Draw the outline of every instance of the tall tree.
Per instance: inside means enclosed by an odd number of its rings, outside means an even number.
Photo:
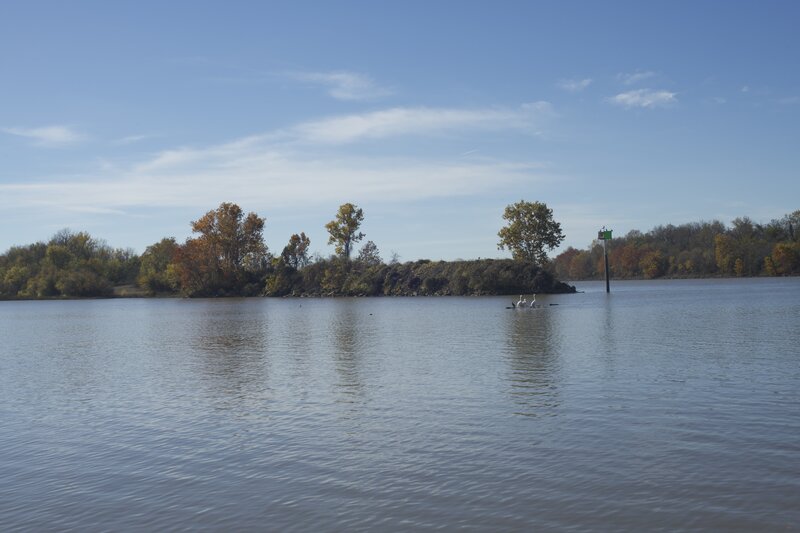
[[[203,217],[191,223],[193,232],[201,235],[186,241],[176,255],[175,261],[183,290],[191,294],[240,293],[246,283],[252,283],[266,268],[268,251],[263,239],[264,219],[251,212],[246,217],[238,205],[231,203],[222,203],[217,209],[207,212]]]
[[[363,239],[365,235],[358,231],[362,222],[364,217],[363,210],[350,203],[346,203],[340,206],[335,218],[325,226],[330,235],[328,244],[336,244],[335,252],[341,255],[345,258],[349,260],[353,244]]]
[[[233,203],[222,203],[217,209],[207,212],[203,217],[191,223],[193,232],[201,234],[199,239],[207,245],[210,255],[210,259],[215,262],[224,274],[231,274],[239,271],[262,266],[267,252],[267,248],[263,240],[264,219],[251,212],[245,217],[240,207]]]
[[[545,203],[537,202],[522,201],[506,206],[503,218],[509,223],[498,232],[499,239],[498,250],[508,248],[512,253],[514,259],[528,261],[541,264],[547,261],[547,255],[545,249],[551,250],[557,247],[564,238],[560,225],[553,217],[553,212]]]
[[[290,238],[289,242],[282,252],[281,256],[286,264],[296,269],[299,269],[308,265],[309,261],[308,253],[310,245],[310,240],[303,231],[301,234],[293,234]]]

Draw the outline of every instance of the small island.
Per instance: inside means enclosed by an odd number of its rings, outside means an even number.
[[[254,213],[245,214],[235,203],[224,203],[190,224],[195,235],[181,244],[171,237],[150,245],[141,256],[130,249],[115,249],[85,232],[60,231],[48,241],[12,248],[0,257],[0,299],[44,299],[158,296],[209,297],[243,296],[304,297],[339,296],[438,296],[495,295],[575,292],[575,287],[557,280],[545,251],[557,247],[564,238],[551,210],[543,203],[522,201],[507,207],[504,216],[508,223],[500,232],[499,248],[511,250],[513,258],[448,261],[421,260],[400,263],[395,257],[385,262],[374,241],[366,241],[356,255],[353,247],[366,237],[359,229],[364,218],[363,210],[350,203],[340,205],[334,219],[325,226],[337,253],[327,258],[310,255],[310,240],[304,232],[292,235],[280,254],[272,254],[263,240],[265,219]]]

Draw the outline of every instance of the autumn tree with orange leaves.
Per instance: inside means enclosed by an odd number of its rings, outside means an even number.
[[[233,295],[255,294],[259,292],[268,264],[268,250],[263,238],[264,219],[251,212],[245,216],[240,207],[233,203],[223,203],[215,210],[209,211],[201,218],[191,223],[192,230],[198,237],[188,239],[175,255],[176,270],[183,292],[190,296]]]

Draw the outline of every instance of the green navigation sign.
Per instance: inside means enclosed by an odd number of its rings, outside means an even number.
[[[608,259],[608,254],[606,242],[612,240],[612,230],[607,230],[604,226],[598,233],[598,240],[602,240],[603,242],[604,265],[606,285],[606,293],[610,292],[610,281],[609,283],[610,273]]]

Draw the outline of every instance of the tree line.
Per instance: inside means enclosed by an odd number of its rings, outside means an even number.
[[[618,279],[645,279],[668,278],[779,276],[800,275],[800,210],[760,225],[747,217],[735,218],[729,226],[719,221],[690,223],[676,226],[671,224],[658,226],[647,232],[632,230],[624,236],[607,242],[611,276]],[[604,276],[603,248],[595,241],[587,249],[581,250],[570,247],[553,260],[554,271],[560,279],[577,280],[599,279]]]
[[[84,232],[74,233],[67,230],[57,232],[46,244],[41,242],[26,246],[13,247],[0,257],[0,298],[46,298],[63,296],[76,297],[112,296],[115,286],[134,283],[139,273],[141,258],[132,250],[115,249]]]
[[[13,247],[0,257],[0,298],[104,297],[119,294],[122,286],[132,295],[181,295],[191,297],[224,296],[257,296],[483,295],[521,293],[573,292],[575,288],[559,282],[547,266],[546,249],[553,250],[564,237],[546,204],[522,201],[506,208],[504,217],[509,223],[500,231],[498,247],[511,249],[514,260],[437,261],[423,260],[401,263],[395,258],[385,263],[375,242],[367,241],[353,258],[355,247],[366,235],[359,230],[364,218],[363,210],[350,203],[343,204],[325,227],[337,254],[327,258],[310,256],[310,238],[303,232],[292,235],[280,254],[271,253],[264,241],[263,234],[266,220],[254,213],[245,214],[237,204],[224,203],[190,224],[193,235],[182,244],[170,237],[151,245],[139,256],[132,250],[114,249],[84,232],[60,231],[47,243]]]

